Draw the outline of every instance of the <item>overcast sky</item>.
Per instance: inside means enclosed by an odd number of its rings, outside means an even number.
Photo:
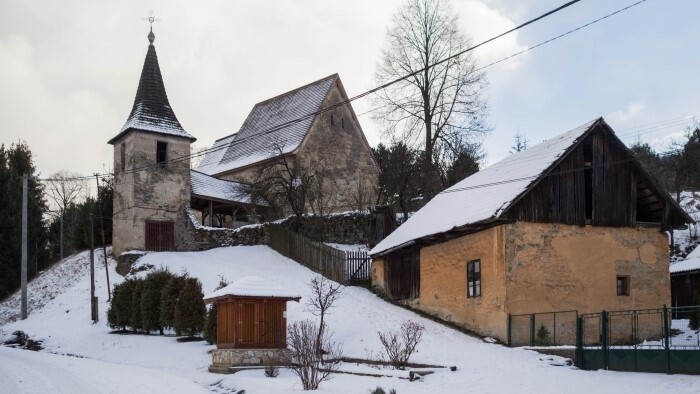
[[[112,169],[112,147],[106,142],[118,132],[130,112],[147,48],[148,23],[142,20],[152,9],[159,20],[154,26],[155,43],[170,103],[184,128],[198,139],[194,147],[210,146],[214,140],[237,131],[254,103],[338,72],[350,97],[373,87],[373,74],[391,17],[401,2],[397,0],[239,1],[16,1],[0,0],[0,144],[26,140],[33,152],[40,172],[45,176],[61,169],[86,174]],[[603,115],[627,143],[639,138],[665,150],[669,139],[682,134],[700,112],[700,53],[698,49],[700,0],[650,0],[627,11],[520,56],[486,69],[488,80],[489,121],[494,131],[483,140],[488,163],[505,158],[518,131],[534,144]],[[486,46],[476,52],[479,63],[485,65],[630,4],[635,0],[586,0],[559,13]],[[504,0],[454,0],[463,28],[477,43],[559,5],[563,0],[508,1]],[[358,117],[371,145],[380,142],[379,131],[367,114]],[[370,100],[362,99],[352,103],[358,115],[372,108]]]

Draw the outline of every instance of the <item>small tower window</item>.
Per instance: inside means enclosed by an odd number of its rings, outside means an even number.
[[[344,130],[344,118],[341,118],[341,126]]]
[[[126,167],[126,150],[125,143],[121,143],[123,144],[120,144],[120,163],[121,171],[125,171]]]
[[[334,123],[334,118],[332,113],[330,116],[330,124],[333,125]]]
[[[157,141],[156,163],[158,164],[165,165],[165,164],[167,160],[167,142]]]

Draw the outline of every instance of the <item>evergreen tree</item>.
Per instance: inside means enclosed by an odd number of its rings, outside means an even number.
[[[209,308],[207,312],[206,322],[204,330],[204,337],[206,341],[210,344],[216,343],[217,337],[217,308],[216,303],[212,303]],[[227,286],[228,284],[224,278],[220,277],[219,283],[215,291],[223,288]]]
[[[160,312],[160,321],[162,326],[168,328],[174,328],[178,336],[182,334],[176,329],[174,321],[175,311],[175,307],[180,293],[184,286],[188,275],[184,274],[182,275],[175,275],[170,278],[162,290]]]
[[[22,205],[22,174],[29,174],[28,191],[28,226],[27,230],[28,240],[27,250],[28,272],[28,279],[32,278],[49,264],[49,256],[47,246],[47,225],[43,219],[43,215],[47,210],[44,194],[44,189],[34,164],[32,154],[25,142],[19,142],[7,148],[4,144],[0,146],[0,222],[2,226],[0,233],[0,273],[0,300],[6,297],[19,288],[20,282],[21,259]]]
[[[204,297],[201,288],[201,282],[196,278],[187,278],[181,292],[175,305],[174,322],[176,330],[192,338],[203,330],[206,314],[206,310],[203,298]]]
[[[143,287],[144,279],[138,279],[134,280],[134,284],[132,289],[131,306],[131,323],[132,329],[136,332],[144,328],[142,324],[141,300],[143,292]]]
[[[158,331],[160,335],[163,335],[163,325],[160,319],[161,313],[160,309],[163,290],[173,276],[167,269],[161,269],[148,274],[144,281],[141,299],[141,306],[142,326],[147,332],[154,331]]]
[[[127,327],[132,327],[132,294],[136,281],[129,279],[114,286],[110,307],[110,311],[108,314],[108,323],[113,330],[119,328],[123,331],[126,331]],[[111,321],[110,318],[110,312],[112,314]]]

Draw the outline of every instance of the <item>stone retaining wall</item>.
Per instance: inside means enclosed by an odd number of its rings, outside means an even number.
[[[336,214],[324,217],[320,216],[313,216],[291,217],[283,221],[281,225],[299,234],[318,242],[322,242],[346,244],[368,244],[370,237],[372,217],[369,213],[363,212],[352,212],[344,214]]]

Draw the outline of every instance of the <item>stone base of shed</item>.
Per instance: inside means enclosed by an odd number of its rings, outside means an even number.
[[[234,373],[242,369],[248,369],[245,367],[262,367],[269,364],[280,365],[288,365],[291,361],[292,353],[290,349],[285,348],[283,349],[216,349],[212,351],[212,364],[209,368],[209,372],[227,374]]]

